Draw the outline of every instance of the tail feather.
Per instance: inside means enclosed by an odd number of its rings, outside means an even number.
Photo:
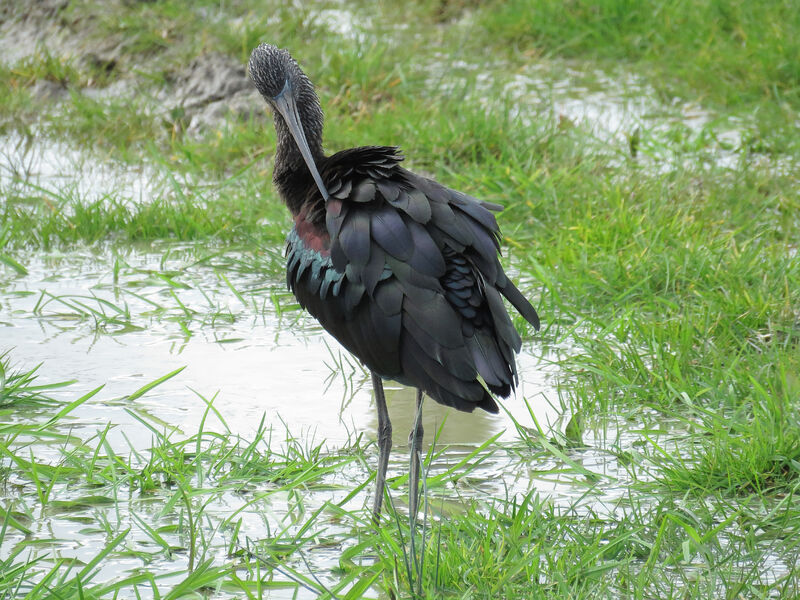
[[[511,281],[510,279],[506,279],[505,286],[497,288],[503,295],[530,324],[538,331],[540,327],[539,316],[534,308],[530,303],[521,293]]]

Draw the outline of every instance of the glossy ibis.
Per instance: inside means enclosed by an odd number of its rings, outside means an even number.
[[[417,419],[409,438],[412,454],[409,495],[411,515],[417,512],[420,450],[423,432],[420,420],[423,392],[438,402],[469,413],[477,407],[496,414],[499,409],[491,394],[507,397],[518,383],[514,356],[522,344],[500,296],[504,296],[537,330],[539,326],[538,314],[505,274],[498,259],[500,234],[493,212],[503,207],[478,200],[400,167],[403,158],[397,147],[370,146],[347,149],[326,157],[322,145],[323,114],[313,85],[287,51],[263,43],[253,50],[249,62],[250,77],[273,111],[277,138],[273,182],[294,218],[294,227],[287,237],[287,282],[300,304],[371,371],[378,416],[379,457],[373,510],[376,521],[380,514],[391,442],[391,427],[381,380],[388,378],[417,389]]]

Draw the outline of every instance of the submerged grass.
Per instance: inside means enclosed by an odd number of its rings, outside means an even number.
[[[21,492],[0,514],[5,520],[0,536],[6,554],[0,588],[5,594],[29,598],[78,597],[106,597],[110,594],[144,593],[156,597],[182,597],[208,586],[243,592],[261,584],[247,577],[248,561],[241,562],[248,537],[254,535],[253,522],[243,530],[243,521],[269,508],[273,498],[287,498],[289,513],[276,522],[266,518],[266,536],[259,546],[264,554],[270,546],[282,562],[321,533],[308,537],[308,530],[321,513],[319,509],[309,516],[303,497],[317,488],[334,489],[338,486],[324,480],[362,458],[357,439],[345,452],[330,452],[287,435],[274,441],[274,429],[263,421],[252,439],[244,439],[228,429],[223,415],[214,405],[215,398],[200,398],[206,407],[199,430],[189,437],[133,408],[128,414],[152,433],[152,446],[145,451],[132,445],[123,453],[110,440],[117,426],[110,423],[91,436],[73,435],[69,417],[77,408],[93,399],[99,388],[67,404],[51,399],[55,412],[38,424],[22,422],[2,428],[2,465]],[[74,529],[70,524],[86,525],[73,533],[87,548],[76,557],[51,560],[47,545],[60,546],[67,540],[46,537],[48,529]],[[127,557],[146,565],[159,561],[176,566],[169,570],[127,569],[123,574],[111,565]],[[35,458],[28,453],[37,438],[56,442],[58,448],[53,459]],[[179,374],[182,368],[144,385],[125,399],[130,403]],[[226,549],[231,561],[215,565],[214,556]],[[205,430],[205,424],[217,418],[222,431]],[[295,586],[291,578],[278,586]],[[85,553],[95,551],[97,555],[87,560]],[[33,531],[34,514],[40,515]]]
[[[47,394],[48,391],[55,390],[73,383],[72,381],[59,382],[40,385],[34,385],[40,365],[26,371],[17,369],[12,365],[9,351],[5,350],[0,355],[0,410],[8,409],[10,415],[12,410],[17,411],[34,407],[51,405],[53,401]]]
[[[325,3],[300,9],[247,1],[222,5],[217,2],[102,3],[73,2],[59,13],[63,31],[80,34],[86,51],[70,52],[59,35],[15,64],[0,65],[0,134],[35,146],[53,139],[83,148],[99,161],[151,166],[159,179],[147,199],[130,198],[113,189],[91,199],[71,184],[53,188],[15,164],[0,171],[0,303],[23,293],[6,282],[29,282],[33,252],[72,252],[90,247],[107,262],[111,275],[85,293],[40,292],[34,309],[0,313],[4,328],[23,318],[76,323],[95,336],[143,331],[155,323],[174,323],[181,335],[222,330],[242,315],[214,300],[218,289],[228,290],[249,316],[271,312],[296,318],[298,305],[267,284],[241,288],[234,275],[278,281],[283,236],[291,222],[268,183],[274,134],[263,109],[194,127],[191,110],[169,97],[197,58],[218,52],[243,65],[253,45],[266,40],[290,48],[317,85],[326,113],[326,142],[331,150],[362,144],[402,144],[410,167],[505,208],[499,216],[511,265],[544,318],[534,348],[571,348],[558,354],[559,399],[571,414],[564,435],[524,430],[511,452],[531,482],[571,477],[576,495],[566,502],[529,493],[471,501],[460,495],[470,474],[489,459],[483,447],[428,477],[429,518],[410,526],[398,507],[376,531],[363,504],[373,447],[359,438],[340,450],[302,442],[265,420],[248,439],[229,429],[219,401],[198,395],[204,415],[199,430],[186,434],[153,417],[135,402],[180,372],[157,378],[127,398],[127,422],[86,425],[76,412],[101,401],[101,389],[65,397],[64,383],[38,384],[43,368],[12,365],[13,351],[0,346],[0,597],[54,598],[309,597],[773,598],[798,596],[800,448],[800,311],[796,117],[798,106],[798,12],[785,2],[560,3],[526,0],[481,5],[419,1],[397,8],[360,3],[352,10]],[[554,72],[615,67],[597,85],[622,73],[653,88],[667,113],[675,95],[702,109],[708,122],[700,127],[648,120],[609,139],[546,108],[507,99],[500,83],[529,72],[531,61]],[[160,269],[136,269],[125,263],[126,250],[134,246],[166,254]],[[185,268],[165,267],[172,248],[191,243],[198,249]],[[147,447],[117,434],[130,424],[148,431]],[[217,287],[194,279],[198,267],[215,273]],[[71,552],[68,538],[84,540],[86,552]],[[429,469],[449,456],[439,450],[428,457]],[[392,480],[392,495],[403,494],[404,476]],[[738,127],[732,142],[720,142],[732,122]],[[344,15],[345,27],[322,12]]]

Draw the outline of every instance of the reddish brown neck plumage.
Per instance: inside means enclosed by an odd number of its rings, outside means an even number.
[[[306,249],[315,251],[324,256],[330,256],[330,237],[324,225],[315,224],[309,213],[308,206],[304,206],[297,215],[294,216],[295,230],[298,236],[302,241]]]

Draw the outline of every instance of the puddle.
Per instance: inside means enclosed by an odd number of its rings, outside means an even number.
[[[739,168],[745,159],[751,164],[785,174],[794,173],[794,162],[790,156],[777,157],[745,151],[745,140],[752,125],[741,118],[719,116],[704,107],[675,98],[668,104],[661,102],[656,91],[639,76],[624,72],[610,74],[599,70],[584,70],[564,61],[541,59],[513,73],[507,63],[470,63],[443,55],[429,69],[429,85],[442,94],[462,93],[466,85],[467,95],[490,110],[509,110],[512,118],[519,119],[526,125],[543,118],[561,130],[578,127],[596,141],[593,151],[606,154],[617,160],[635,158],[638,163],[659,173],[697,165],[729,169]]]
[[[37,136],[32,138],[14,133],[0,138],[0,194],[6,197],[25,194],[43,195],[50,199],[74,198],[87,203],[99,201],[148,202],[163,189],[163,177],[146,165],[132,166],[123,164],[110,158],[93,156],[66,143]]]
[[[187,251],[186,256],[132,253],[122,259],[127,266],[115,273],[115,256],[68,255],[64,257],[38,257],[25,263],[30,275],[10,281],[0,289],[0,339],[4,348],[13,348],[13,358],[24,366],[44,362],[43,371],[52,379],[78,379],[78,387],[69,391],[73,395],[107,384],[99,403],[132,393],[146,382],[185,365],[181,376],[136,401],[163,420],[190,431],[196,429],[204,407],[190,387],[206,396],[218,391],[229,411],[224,415],[231,429],[247,435],[266,411],[272,421],[279,416],[296,431],[307,431],[335,446],[348,440],[348,429],[373,435],[376,425],[368,374],[309,317],[295,312],[277,317],[269,296],[285,295],[283,276],[265,277],[256,273],[239,276],[203,265],[191,267],[194,251]],[[514,430],[509,418],[482,413],[460,414],[429,401],[426,405],[426,429],[433,432],[447,415],[442,443],[479,444],[503,429]],[[533,403],[540,423],[552,422],[560,412],[547,405],[548,376],[554,367],[541,364],[528,346],[520,357],[520,394]],[[388,384],[387,393],[399,444],[410,429],[414,404],[413,391]],[[503,403],[523,425],[534,426],[523,402],[511,399]],[[130,421],[123,409],[104,409],[119,413],[104,417],[116,422]],[[99,414],[94,402],[85,416]]]
[[[77,383],[51,394],[69,402],[99,386],[106,387],[63,420],[62,430],[90,445],[110,423],[103,451],[126,457],[141,471],[152,457],[156,428],[177,442],[201,431],[244,440],[257,439],[262,418],[270,441],[264,452],[308,452],[321,445],[332,469],[302,492],[275,491],[281,484],[255,479],[243,489],[199,480],[193,488],[204,491],[194,508],[204,524],[204,559],[216,557],[218,565],[227,563],[235,525],[240,519],[238,543],[298,546],[291,538],[305,526],[305,519],[328,503],[343,503],[344,510],[360,510],[371,501],[372,485],[349,497],[359,483],[367,480],[378,459],[374,445],[365,455],[366,465],[348,451],[355,438],[374,440],[377,425],[368,376],[312,319],[291,308],[281,275],[262,275],[258,257],[226,252],[201,261],[208,249],[192,245],[116,254],[111,251],[38,254],[27,261],[28,275],[0,283],[0,350],[10,349],[14,364],[29,367],[42,362],[40,382],[76,379]],[[631,507],[631,483],[648,480],[647,472],[619,461],[619,452],[641,457],[642,432],[628,422],[620,429],[609,423],[583,437],[588,448],[566,452],[576,464],[601,478],[591,481],[550,454],[524,449],[509,415],[459,414],[429,401],[425,405],[426,448],[441,425],[437,448],[449,447],[430,465],[429,480],[453,470],[461,475],[430,491],[430,504],[435,515],[457,515],[470,498],[511,498],[537,491],[566,512],[592,519],[623,521]],[[145,570],[161,577],[160,586],[178,583],[189,564],[187,542],[178,525],[185,516],[179,508],[163,513],[177,490],[166,485],[150,493],[58,484],[50,494],[57,501],[42,509],[27,493],[25,502],[36,518],[29,537],[14,532],[5,537],[0,557],[26,544],[34,554],[88,562],[106,547],[110,536],[98,523],[110,523],[116,534],[131,526],[124,543],[134,554],[102,563],[97,583]],[[513,417],[531,432],[536,426],[522,399],[528,400],[548,439],[562,426],[564,409],[558,405],[558,370],[536,343],[524,345],[520,360],[521,387],[516,397],[503,402]],[[293,551],[280,563],[301,573],[313,572],[331,586],[343,551],[355,544],[351,525],[324,509],[314,527],[316,542]],[[388,474],[393,478],[408,473],[407,435],[413,418],[414,390],[388,384],[387,397],[395,434]],[[678,451],[683,423],[643,412],[650,437],[668,451]],[[38,463],[64,464],[64,444],[41,441],[34,446]],[[183,367],[181,372],[133,401],[126,398],[155,379]],[[769,579],[783,575],[790,568],[768,551]],[[176,549],[168,557],[142,524],[160,528],[162,539]],[[275,590],[275,598],[315,598],[315,591]],[[10,472],[8,489],[28,490],[30,482]],[[407,488],[403,485],[391,493],[396,505],[405,507]],[[276,469],[277,456],[266,455],[257,463],[266,470]],[[500,432],[500,440],[474,457],[475,448]],[[201,395],[212,402],[222,419],[209,412]],[[647,499],[638,499],[635,510],[647,511]],[[105,494],[107,501],[85,502],[96,494]],[[17,417],[30,423],[31,413]]]
[[[504,89],[517,106],[517,112],[522,119],[530,119],[531,111],[545,111],[560,127],[581,126],[603,144],[612,144],[630,154],[633,137],[640,137],[638,152],[652,160],[662,170],[674,169],[681,164],[681,155],[675,152],[675,135],[683,136],[685,145],[703,145],[701,150],[717,167],[732,168],[738,164],[744,123],[734,122],[715,122],[712,113],[696,105],[675,100],[669,106],[658,102],[656,91],[638,77],[628,73],[612,77],[601,71],[586,73],[567,67],[554,74],[552,65],[531,68],[514,75]]]

